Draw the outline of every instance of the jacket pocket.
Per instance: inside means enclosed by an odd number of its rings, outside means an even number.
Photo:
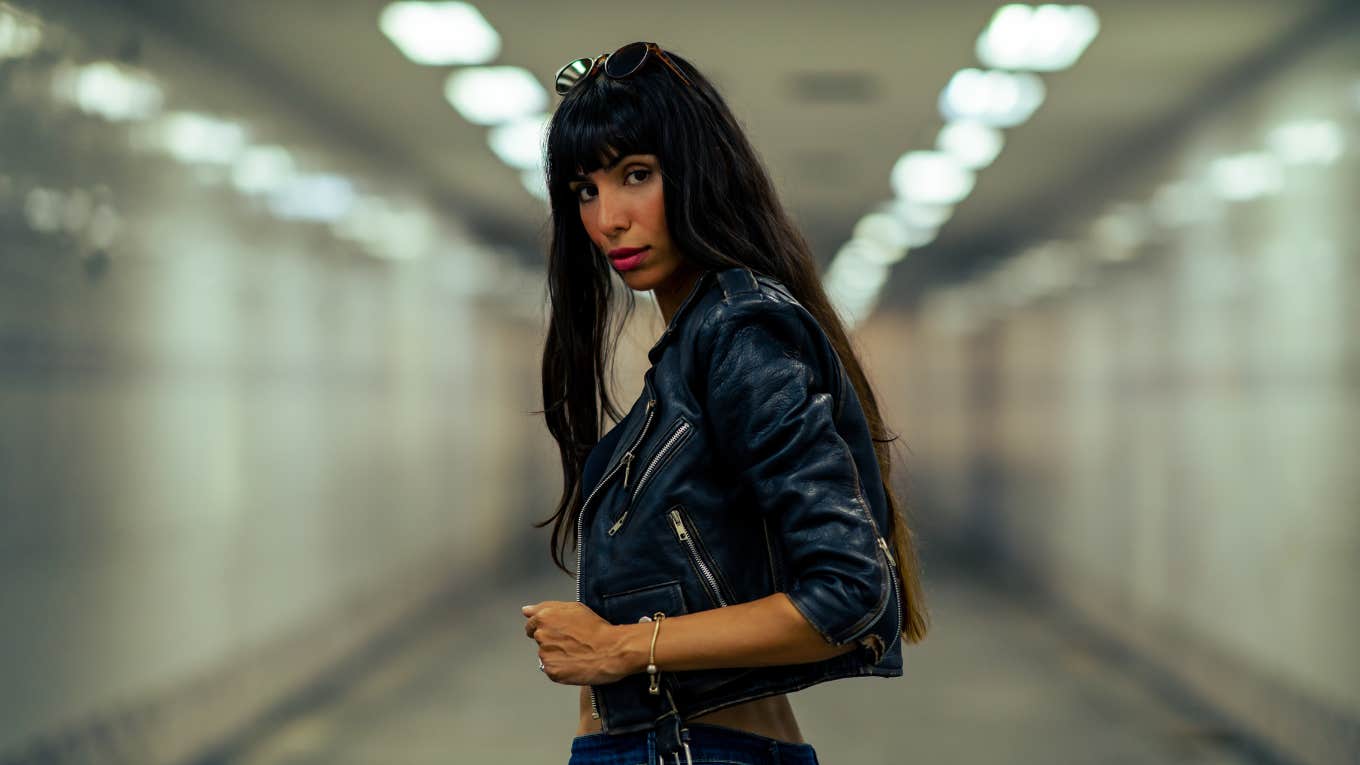
[[[725,583],[720,571],[713,562],[697,532],[697,528],[692,522],[681,505],[674,505],[667,513],[667,522],[671,527],[678,542],[684,549],[700,581],[714,608],[724,607],[736,601]]]
[[[641,467],[631,488],[623,511],[609,528],[607,534],[613,536],[621,531],[625,525],[633,507],[647,486],[652,482],[656,475],[670,460],[691,435],[695,428],[681,416],[662,440],[659,448]]]
[[[667,617],[680,615],[687,612],[680,582],[675,580],[645,586],[602,596],[601,616],[614,625],[630,624],[644,621],[643,616],[650,620],[657,611],[665,613]]]

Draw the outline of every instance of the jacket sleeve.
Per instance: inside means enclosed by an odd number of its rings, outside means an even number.
[[[791,574],[787,595],[812,626],[829,642],[839,645],[859,637],[885,608],[890,585],[885,563],[880,562],[877,533],[859,484],[859,476],[850,450],[834,425],[840,367],[818,324],[801,306],[763,297],[738,304],[720,304],[705,320],[699,351],[707,376],[703,397],[717,456],[748,486],[757,511],[766,517],[778,531]]]

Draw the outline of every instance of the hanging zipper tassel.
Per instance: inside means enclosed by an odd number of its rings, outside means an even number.
[[[645,418],[642,430],[632,448],[637,448],[642,442],[645,436],[647,430],[652,420],[652,411],[655,405],[655,399],[649,399],[645,408],[646,418]],[[631,450],[624,455],[624,476],[623,485],[625,489],[628,485],[629,473],[634,456]]]

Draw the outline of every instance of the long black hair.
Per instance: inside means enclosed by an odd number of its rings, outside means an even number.
[[[551,209],[551,240],[547,255],[549,326],[542,361],[543,414],[560,451],[564,488],[555,514],[534,526],[554,524],[549,548],[556,567],[570,573],[563,561],[568,545],[577,546],[576,523],[582,506],[581,475],[586,458],[605,427],[603,413],[616,422],[624,416],[608,393],[607,376],[621,327],[636,305],[630,288],[620,302],[611,268],[595,249],[581,222],[577,197],[567,186],[576,175],[587,175],[629,154],[654,154],[659,160],[668,233],[678,252],[695,268],[717,270],[740,266],[778,279],[819,322],[849,373],[870,427],[890,509],[889,535],[901,575],[904,637],[912,643],[924,639],[928,626],[912,535],[891,485],[889,445],[898,437],[887,432],[875,397],[840,318],[826,295],[809,245],[784,210],[765,169],[727,105],[710,82],[683,57],[666,52],[688,81],[688,85],[652,54],[639,71],[617,80],[598,72],[567,93],[552,116],[547,133],[545,164]],[[621,302],[625,310],[611,318],[611,308]]]

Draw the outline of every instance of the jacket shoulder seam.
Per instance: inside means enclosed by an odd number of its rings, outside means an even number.
[[[761,293],[761,285],[755,273],[747,266],[730,268],[716,273],[717,280],[723,292],[723,301],[726,302],[735,296],[751,293]],[[740,278],[738,271],[744,272],[746,279],[749,283],[742,285],[736,284],[734,280]]]

